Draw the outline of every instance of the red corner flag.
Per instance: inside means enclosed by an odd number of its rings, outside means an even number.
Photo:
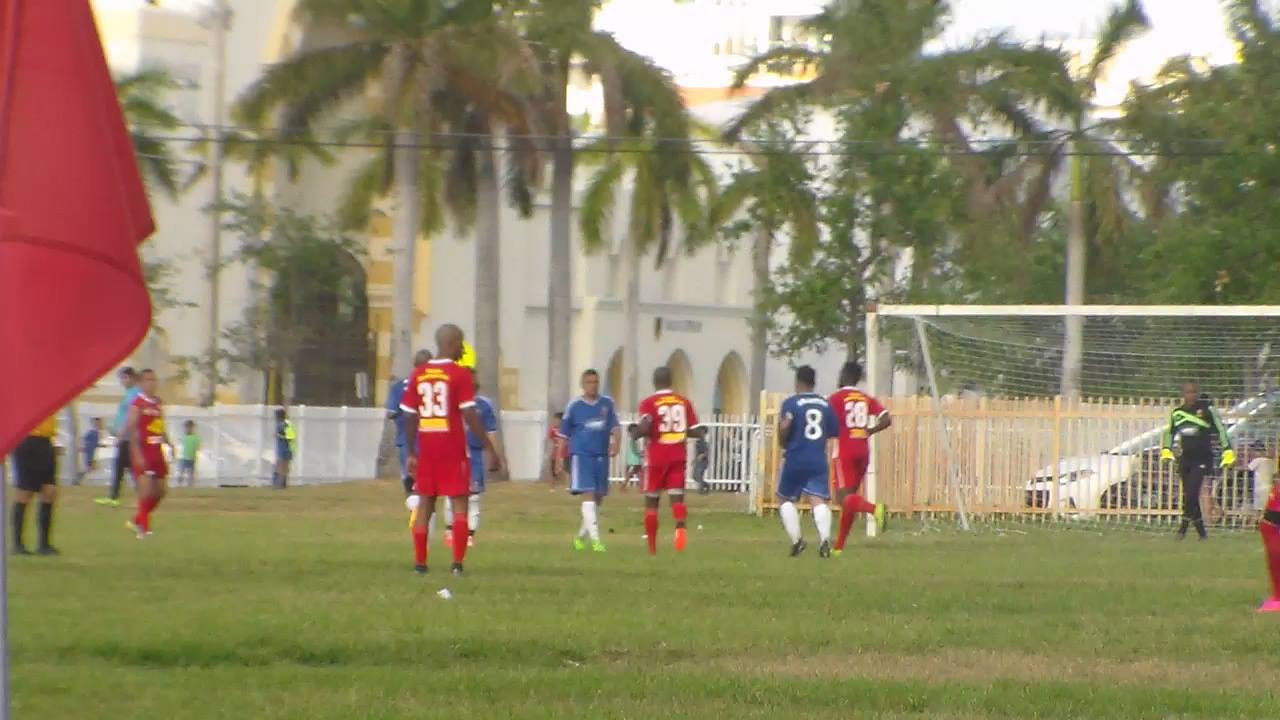
[[[98,379],[137,346],[150,324],[150,303],[136,247],[155,227],[87,0],[0,0],[0,457],[13,449],[29,430]]]

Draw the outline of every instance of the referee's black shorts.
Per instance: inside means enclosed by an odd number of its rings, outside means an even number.
[[[44,486],[56,483],[56,457],[51,438],[39,436],[29,436],[18,445],[13,454],[16,476],[15,486],[20,490],[31,492],[39,492]]]

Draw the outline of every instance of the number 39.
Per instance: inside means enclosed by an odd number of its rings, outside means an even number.
[[[427,418],[443,418],[448,416],[448,383],[441,381],[434,382],[423,382],[418,384],[418,391],[421,401],[419,412],[420,417]]]
[[[659,433],[684,433],[687,429],[687,422],[685,408],[683,405],[664,405],[657,408],[657,412],[660,418],[659,429]]]

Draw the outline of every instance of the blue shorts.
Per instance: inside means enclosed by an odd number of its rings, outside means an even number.
[[[609,490],[609,464],[607,456],[578,455],[572,455],[570,459],[570,492],[574,495],[584,494],[607,495]]]
[[[179,459],[179,468],[182,470],[193,470],[195,465],[195,461],[190,459]]]
[[[784,461],[779,480],[776,494],[781,498],[793,502],[799,500],[802,494],[826,500],[830,500],[828,473],[826,467],[794,466]]]
[[[277,462],[282,461],[291,461],[293,458],[292,448],[286,444],[278,445],[276,451],[276,456]]]
[[[479,450],[469,449],[470,454],[469,458],[470,470],[470,492],[473,494],[479,494],[485,492],[486,470],[483,450]]]

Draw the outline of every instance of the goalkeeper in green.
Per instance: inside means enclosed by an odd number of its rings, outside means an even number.
[[[1161,460],[1174,460],[1173,446],[1175,439],[1182,450],[1177,462],[1182,484],[1182,517],[1177,539],[1185,538],[1189,525],[1194,524],[1201,541],[1207,538],[1200,503],[1201,488],[1214,463],[1213,436],[1217,437],[1221,451],[1221,467],[1233,466],[1236,459],[1226,430],[1207,399],[1201,398],[1197,383],[1185,383],[1182,389],[1183,404],[1173,410],[1162,441]]]

